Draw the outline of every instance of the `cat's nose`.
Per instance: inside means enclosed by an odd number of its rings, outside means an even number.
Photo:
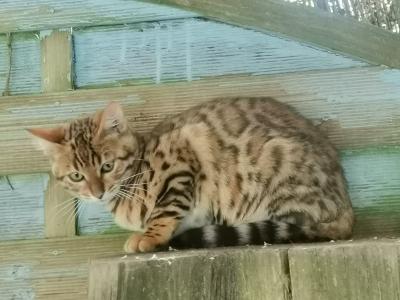
[[[98,198],[101,200],[102,200],[103,196],[104,196],[104,192],[100,194]]]

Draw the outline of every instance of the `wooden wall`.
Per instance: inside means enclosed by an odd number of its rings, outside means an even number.
[[[57,215],[49,219],[48,212],[55,208],[67,214],[73,210],[65,204],[66,199],[50,209],[53,187],[48,163],[41,153],[35,150],[25,128],[31,126],[52,126],[95,111],[111,100],[120,101],[126,108],[129,119],[139,132],[147,131],[162,118],[214,97],[231,95],[270,96],[291,104],[321,127],[340,149],[358,222],[356,228],[356,237],[399,235],[400,229],[400,133],[400,70],[371,65],[361,60],[344,56],[280,36],[205,20],[185,11],[132,1],[112,0],[108,1],[54,0],[17,1],[5,0],[0,5],[0,96],[0,133],[0,250],[11,255],[18,253],[28,258],[9,258],[5,264],[0,264],[0,295],[7,295],[5,299],[86,299],[86,258],[102,254],[102,243],[107,243],[106,255],[121,248],[123,238],[114,236],[74,238],[76,221],[76,235],[93,235],[121,232],[114,224],[109,214],[100,206],[86,205],[77,221],[71,218],[72,236],[64,240],[43,240]],[[61,29],[66,33],[64,42],[72,47],[72,68],[61,71],[74,79],[64,89],[52,91],[44,79],[49,61],[46,55],[56,48],[46,48],[47,38],[54,33],[51,29]],[[56,286],[53,290],[41,280],[52,272],[57,275],[58,281],[67,283],[65,287]],[[73,280],[75,262],[79,267],[79,282]],[[36,268],[43,260],[47,266],[43,269]],[[39,258],[31,248],[43,252]],[[9,281],[10,274],[14,274],[18,280]],[[80,247],[81,251],[74,256],[73,250]],[[54,250],[58,255],[45,257]],[[56,52],[51,59],[61,59]]]

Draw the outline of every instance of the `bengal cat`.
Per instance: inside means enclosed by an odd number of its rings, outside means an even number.
[[[82,199],[104,203],[109,208],[119,226],[136,232],[125,243],[125,252],[149,252],[167,244],[179,248],[196,248],[253,244],[299,242],[344,239],[351,237],[354,217],[337,151],[328,139],[309,121],[295,112],[292,108],[271,98],[229,98],[219,99],[200,105],[163,121],[148,135],[138,134],[128,123],[119,104],[112,102],[102,111],[91,117],[75,120],[66,125],[51,129],[35,128],[29,130],[38,140],[42,150],[50,158],[54,175],[65,188]]]

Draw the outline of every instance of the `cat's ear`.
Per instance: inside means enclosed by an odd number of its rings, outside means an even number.
[[[61,127],[51,128],[45,129],[47,128],[29,128],[26,130],[33,135],[36,146],[46,154],[44,155],[50,156],[60,149],[61,145],[60,144],[65,136],[65,129],[62,125]]]
[[[97,135],[101,135],[109,133],[114,131],[119,132],[123,132],[127,129],[128,125],[121,106],[118,102],[110,102],[103,111],[95,116],[95,119],[99,124]]]

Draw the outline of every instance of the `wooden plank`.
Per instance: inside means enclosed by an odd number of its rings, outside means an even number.
[[[96,203],[81,201],[81,209],[79,215],[77,219],[77,235],[96,235],[100,234],[121,233],[127,231],[117,226],[109,210],[103,205]]]
[[[36,93],[40,92],[41,88],[40,50],[40,42],[37,34],[33,32],[34,33],[19,33],[10,35],[10,39],[5,35],[0,35],[0,95],[7,94],[15,95],[19,94]],[[9,63],[11,60],[11,70]]]
[[[4,87],[1,96],[9,96],[10,94],[10,84],[12,65],[12,33],[7,33],[5,41],[5,45],[6,51],[4,51],[3,58],[5,58],[4,67],[5,67],[4,78]]]
[[[398,127],[400,123],[399,101],[400,97],[400,71],[377,68],[361,68],[357,69],[336,70],[328,72],[310,72],[268,76],[246,76],[213,78],[185,83],[179,83],[154,86],[145,86],[66,92],[33,96],[25,96],[3,97],[0,104],[0,174],[7,174],[48,171],[50,165],[40,152],[34,149],[25,128],[31,126],[52,126],[95,111],[105,106],[108,101],[113,100],[119,101],[124,105],[129,119],[138,132],[146,132],[166,116],[176,113],[201,102],[221,96],[273,96],[296,107],[301,113],[319,123],[322,129],[327,131],[333,142],[341,149],[354,149],[373,146],[378,147],[397,146],[400,138]]]
[[[73,55],[72,44],[72,31],[47,31],[41,33],[42,83],[44,93],[66,91],[73,89],[72,76],[72,59]],[[57,182],[57,181],[51,173],[47,189],[45,200],[45,231],[46,237],[63,237],[74,236],[76,231],[75,203],[69,194]],[[64,208],[66,213],[60,213]]]
[[[68,30],[64,31],[41,31],[41,42],[42,80],[43,92],[54,92],[67,91],[73,89],[72,76],[72,59],[73,55],[72,44],[72,32]]]
[[[400,187],[398,183],[400,182],[400,150],[395,148],[393,149],[366,149],[359,151],[346,151],[342,152],[342,160],[348,182],[350,197],[352,201],[356,217],[356,222],[354,230],[354,238],[379,236],[386,237],[397,236],[400,231],[400,220],[398,214],[400,210]]]
[[[147,2],[171,5],[201,14],[201,15],[212,19],[266,32],[276,32],[316,45],[364,59],[373,63],[398,68],[400,67],[400,56],[398,50],[400,46],[400,36],[370,24],[359,22],[351,18],[339,16],[323,11],[279,0],[191,0],[145,0]]]
[[[85,238],[81,237],[58,239],[45,239],[5,242],[0,242],[0,294],[2,299],[17,299],[74,300],[87,299],[88,279],[88,260],[97,256],[122,255],[122,247],[127,235],[119,235],[115,236],[105,235],[106,236]]]
[[[50,179],[48,183],[44,200],[45,226],[45,235],[47,238],[62,237],[68,237],[76,235],[76,218],[74,217],[76,210],[76,204],[71,195],[66,192],[65,189],[60,186],[52,174],[48,174]]]
[[[0,241],[9,240],[43,238],[45,236],[44,229],[44,203],[43,199],[48,180],[47,174],[39,174],[37,175],[17,175],[0,177]]]
[[[89,299],[107,299],[111,300],[116,299],[122,300],[135,299],[163,299],[167,300],[206,299],[290,299],[290,295],[286,253],[287,249],[280,247],[265,247],[233,248],[163,253],[140,255],[133,255],[121,260],[120,257],[92,261],[90,271]]]
[[[354,60],[348,58],[307,46],[296,41],[279,38],[274,36],[225,24],[193,18],[158,22],[150,22],[111,27],[107,26],[90,28],[74,31],[75,65],[76,84],[77,88],[89,88],[109,86],[139,85],[145,83],[154,83],[198,80],[205,77],[223,75],[239,75],[250,74],[255,75],[285,73],[290,72],[331,69],[366,66],[365,62]]]
[[[193,16],[196,14],[172,8],[161,7],[156,5],[140,3],[135,1],[113,0],[98,0],[94,1],[76,0],[36,0],[32,1],[18,0],[2,0],[0,8],[0,18],[2,21],[0,25],[0,32],[33,31],[47,29],[55,29],[71,27],[119,24],[181,18]]]
[[[394,300],[400,298],[400,240],[384,240],[378,241],[350,242],[346,243],[299,246],[289,249],[289,261],[292,289],[292,300],[315,299],[334,300],[339,299],[370,300],[381,299]]]

